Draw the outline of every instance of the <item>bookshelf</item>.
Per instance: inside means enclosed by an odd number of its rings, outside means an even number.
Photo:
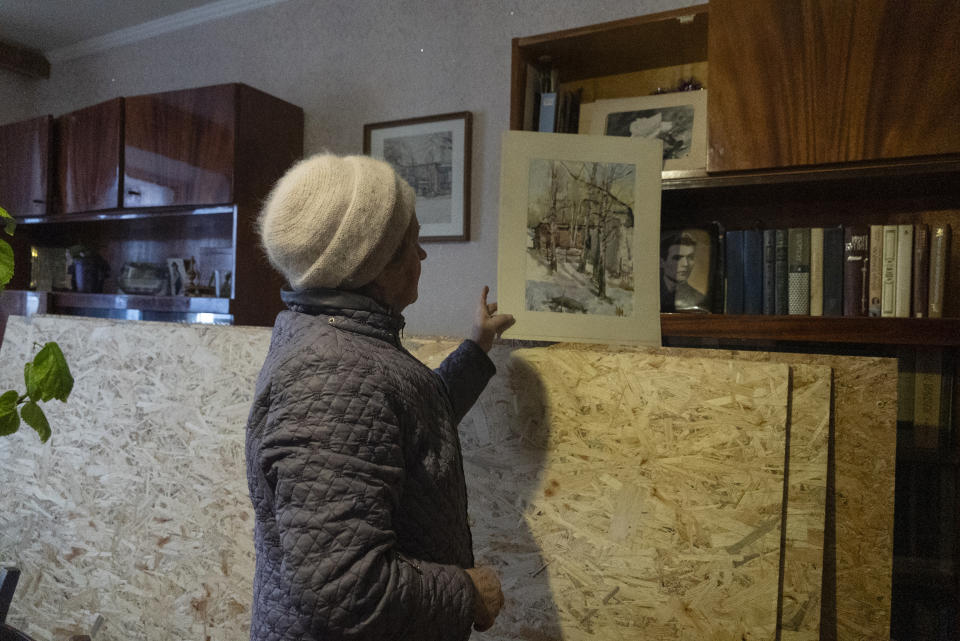
[[[953,375],[953,439],[933,451],[915,447],[904,437],[898,447],[897,503],[919,512],[932,505],[944,523],[959,522],[957,434],[960,397],[960,297],[950,296],[960,285],[960,72],[955,66],[932,71],[937,62],[955,54],[950,43],[960,31],[960,15],[949,2],[938,0],[911,9],[892,0],[867,0],[854,6],[844,3],[715,0],[708,4],[512,40],[510,129],[523,130],[533,108],[527,75],[546,69],[555,70],[561,89],[581,90],[583,101],[646,95],[694,76],[708,91],[708,162],[704,171],[665,172],[662,183],[661,225],[677,228],[719,223],[728,230],[885,224],[948,224],[953,228],[943,319],[699,314],[660,314],[663,343],[673,345],[896,356],[925,346],[942,349]],[[913,534],[896,533],[892,638],[957,638],[960,634],[960,538],[943,528],[934,557],[917,551]],[[945,596],[946,609],[928,613],[911,588],[919,585]],[[939,498],[931,502],[917,481],[940,486]],[[949,636],[924,636],[931,617]],[[916,473],[923,467],[934,471],[934,479]],[[854,43],[844,41],[851,32],[859,35]]]

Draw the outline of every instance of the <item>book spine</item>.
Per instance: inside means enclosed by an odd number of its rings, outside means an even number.
[[[896,225],[883,225],[883,234],[882,261],[883,262],[881,300],[881,317],[893,317],[895,313],[897,269],[897,252],[898,230]]]
[[[789,228],[788,233],[788,314],[795,315],[809,315],[810,279],[810,228]]]
[[[763,314],[768,315],[775,315],[776,285],[776,230],[766,228],[763,232],[763,290],[762,294],[763,300]]]
[[[895,317],[910,317],[912,274],[912,255],[914,230],[911,224],[898,225],[897,258],[897,269],[895,299]]]
[[[743,274],[744,288],[744,305],[743,314],[762,314],[763,275],[762,235],[759,229],[744,230],[743,242],[744,270]]]
[[[864,226],[850,226],[845,228],[844,248],[843,307],[843,316],[867,316],[867,290],[868,284],[867,271],[869,247],[869,229]]]
[[[942,422],[943,352],[938,348],[918,348],[916,354],[913,412],[913,439],[915,447],[935,449],[939,446],[941,433],[946,427]]]
[[[913,262],[912,271],[912,313],[914,318],[923,318],[928,315],[929,261],[930,256],[929,233],[929,224],[917,224],[914,228]]]
[[[556,123],[557,101],[557,96],[556,92],[544,92],[540,94],[540,105],[538,125],[538,131],[543,132],[554,132]]]
[[[931,242],[928,295],[928,314],[930,318],[943,318],[944,291],[946,273],[949,256],[951,236],[951,227],[947,225],[939,225],[934,227],[931,233]]]
[[[869,276],[868,291],[868,315],[872,317],[879,317],[881,313],[881,303],[883,275],[883,225],[870,225],[869,256],[868,272]]]
[[[744,269],[743,254],[744,236],[742,230],[728,230],[725,235],[726,243],[726,251],[725,314],[742,314],[744,310]]]
[[[788,229],[777,229],[775,232],[775,315],[786,315],[788,312]]]
[[[810,228],[810,289],[809,312],[810,316],[823,316],[823,297],[824,281],[823,277],[824,239],[824,228]]]
[[[844,228],[840,226],[824,228],[823,255],[823,316],[841,316],[843,312],[843,284],[844,262]]]

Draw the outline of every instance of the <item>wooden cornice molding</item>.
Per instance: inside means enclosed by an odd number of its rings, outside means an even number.
[[[6,42],[0,41],[0,68],[4,68],[20,74],[35,78],[50,78],[50,63],[42,53]]]

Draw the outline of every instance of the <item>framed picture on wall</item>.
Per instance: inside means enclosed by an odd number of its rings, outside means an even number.
[[[658,285],[662,146],[659,140],[512,131],[505,133],[502,148],[498,257],[498,308],[516,317],[516,323],[507,338],[539,340],[661,345]]]
[[[581,105],[580,133],[626,137],[655,138],[663,141],[663,171],[667,172],[679,170],[705,170],[707,151],[706,121],[707,90],[695,90],[626,98],[599,100]]]
[[[416,193],[416,211],[421,226],[420,241],[469,241],[469,219],[472,118],[471,112],[457,112],[438,115],[368,124],[364,125],[364,153],[387,162],[409,183]]]

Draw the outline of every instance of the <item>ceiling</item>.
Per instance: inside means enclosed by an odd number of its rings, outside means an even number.
[[[65,48],[87,40],[163,18],[179,12],[214,3],[209,0],[1,0],[0,4],[0,40],[13,44],[43,52]]]

